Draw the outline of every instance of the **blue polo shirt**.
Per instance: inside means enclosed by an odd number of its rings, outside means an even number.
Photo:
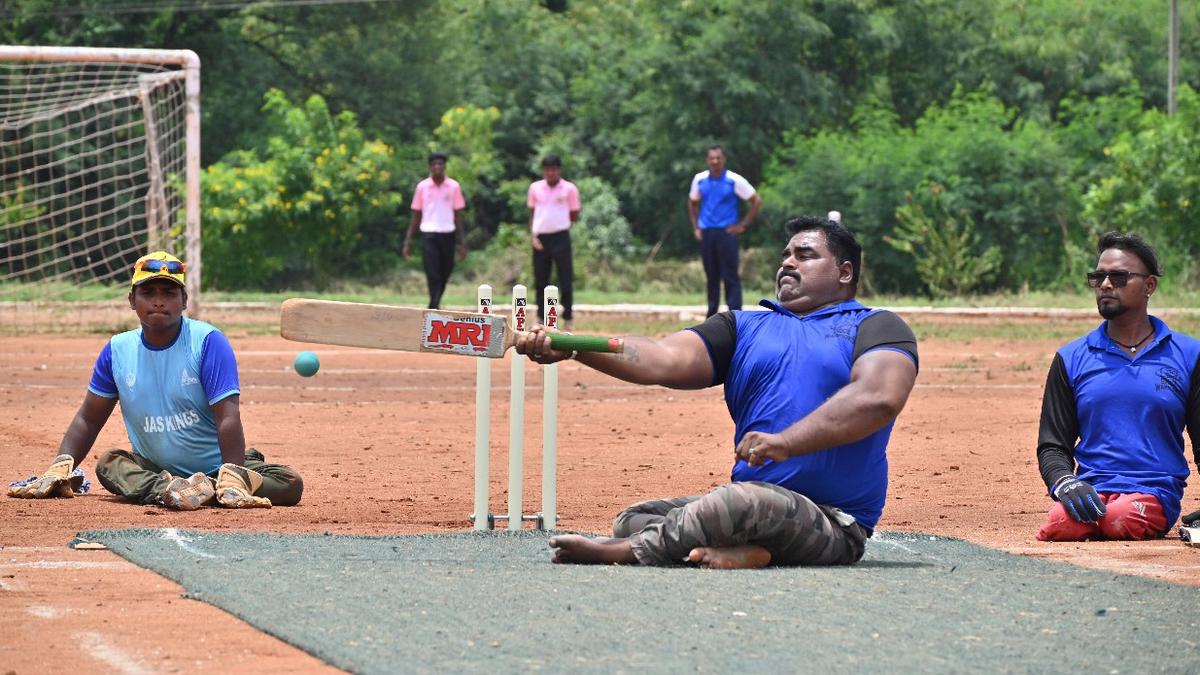
[[[700,229],[712,229],[729,227],[739,222],[739,200],[748,199],[755,194],[755,190],[745,178],[734,172],[725,170],[720,176],[713,178],[708,170],[695,175],[689,193],[691,199],[700,201],[698,216],[698,225]]]
[[[905,323],[893,313],[868,308],[853,299],[800,317],[774,302],[765,300],[760,303],[771,311],[735,311],[716,316],[694,330],[704,339],[713,359],[716,380],[724,382],[726,403],[735,425],[734,446],[751,430],[777,434],[811,413],[850,382],[850,373],[856,359],[871,350],[888,349],[904,353],[917,364],[915,337]],[[836,507],[854,517],[860,525],[873,530],[881,515],[886,498],[888,475],[886,449],[893,423],[856,442],[753,467],[739,459],[730,472],[733,481],[761,481],[779,485],[807,497],[818,504]],[[734,336],[731,349],[725,336],[731,328]],[[872,328],[859,330],[867,320],[872,322]],[[712,327],[724,323],[719,331]]]
[[[1162,320],[1150,316],[1156,337],[1141,351],[1130,357],[1109,339],[1104,321],[1091,333],[1057,350],[1074,400],[1079,437],[1073,453],[1077,468],[1076,475],[1102,493],[1144,493],[1154,495],[1163,507],[1169,529],[1181,513],[1181,501],[1189,471],[1184,451],[1183,431],[1188,420],[1188,396],[1195,388],[1196,369],[1200,359],[1200,340],[1184,334],[1172,332]]]
[[[211,324],[183,317],[180,332],[170,345],[159,348],[146,343],[141,327],[114,336],[105,346],[96,361],[89,391],[99,396],[118,399],[128,435],[134,452],[176,475],[189,476],[196,472],[214,474],[222,463],[212,405],[239,392],[237,364],[232,348],[225,336]]]

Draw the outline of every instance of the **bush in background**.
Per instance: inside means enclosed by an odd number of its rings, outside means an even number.
[[[362,274],[356,254],[364,222],[392,217],[402,197],[391,185],[393,149],[381,141],[364,139],[353,113],[331,114],[323,98],[313,95],[301,105],[292,104],[278,89],[267,93],[264,108],[272,133],[259,148],[235,151],[207,169],[203,176],[204,285],[215,288],[272,290],[287,287],[321,288],[336,276]]]
[[[1067,252],[1061,220],[1077,229],[1077,218],[1067,209],[1077,188],[1066,179],[1071,174],[1051,128],[1035,120],[1023,119],[986,90],[972,93],[958,90],[947,104],[930,106],[912,128],[901,126],[893,112],[871,103],[857,111],[851,131],[823,131],[813,135],[792,134],[772,158],[763,191],[768,213],[783,215],[841,210],[846,225],[859,237],[864,247],[864,289],[873,292],[914,292],[924,285],[907,253],[884,244],[899,224],[896,214],[914,185],[932,181],[945,186],[944,204],[948,213],[967,213],[976,226],[983,247],[1000,246],[1004,263],[994,280],[981,290],[1000,290],[1056,283],[1064,269]]]
[[[973,292],[995,276],[1001,261],[1000,249],[994,245],[980,251],[980,238],[967,211],[960,211],[958,219],[947,212],[942,202],[944,186],[933,184],[919,186],[915,195],[909,194],[905,205],[897,209],[896,216],[899,223],[893,236],[884,236],[885,241],[894,248],[911,255],[918,275],[934,297],[958,296]],[[932,213],[926,214],[926,205]]]

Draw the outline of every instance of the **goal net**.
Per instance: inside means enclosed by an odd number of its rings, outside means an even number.
[[[167,249],[188,263],[189,314],[196,315],[200,304],[199,147],[199,59],[189,51],[0,46],[0,323],[19,324],[23,311],[37,323],[53,324],[56,314],[75,315],[89,302],[100,305],[122,301],[133,261],[149,251]]]

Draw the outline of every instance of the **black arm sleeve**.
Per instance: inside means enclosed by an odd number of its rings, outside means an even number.
[[[698,334],[706,344],[713,367],[714,378],[710,386],[724,383],[733,357],[736,344],[736,320],[732,311],[725,311],[711,316],[703,323],[689,329]]]
[[[1191,373],[1191,380],[1186,411],[1186,426],[1193,452],[1193,457],[1197,471],[1200,471],[1200,358]]]
[[[1042,405],[1037,452],[1039,470],[1049,492],[1055,483],[1065,476],[1074,475],[1075,467],[1073,451],[1078,434],[1078,421],[1075,397],[1061,355],[1056,353],[1047,377]]]
[[[862,321],[859,325],[855,341],[852,362],[868,351],[878,347],[890,347],[908,354],[919,368],[916,338],[910,327],[896,314],[885,310],[873,314]]]

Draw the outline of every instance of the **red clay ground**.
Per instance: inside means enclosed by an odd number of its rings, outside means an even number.
[[[241,367],[243,419],[249,444],[303,472],[307,486],[299,507],[240,512],[216,509],[179,513],[118,502],[99,487],[80,499],[37,502],[0,498],[0,624],[5,626],[0,653],[5,672],[38,672],[63,663],[134,673],[221,667],[252,671],[322,671],[326,665],[209,605],[180,598],[180,587],[105,551],[74,551],[65,546],[76,531],[96,528],[153,527],[384,534],[467,529],[473,490],[474,360],[315,346],[323,365],[317,377],[303,380],[290,370],[291,358],[302,346],[273,337],[241,337],[230,331]],[[1170,540],[1132,543],[1042,544],[1032,538],[1049,505],[1033,453],[1044,373],[1060,340],[929,340],[921,342],[922,368],[916,389],[892,436],[890,498],[880,527],[955,536],[1019,553],[1200,586],[1200,552]],[[605,532],[619,509],[643,498],[701,492],[727,480],[732,429],[719,388],[689,393],[623,384],[571,363],[560,365],[559,510],[563,529]],[[81,399],[103,337],[0,337],[0,476],[5,483],[43,470]],[[508,364],[493,364],[492,511],[506,513]],[[540,505],[541,373],[529,367],[524,498],[527,513]],[[118,413],[101,435],[97,450],[128,446]],[[1192,486],[1185,499],[1185,511],[1200,506],[1200,491]],[[97,451],[83,465],[93,480]],[[1079,335],[1096,322],[1079,321]]]

